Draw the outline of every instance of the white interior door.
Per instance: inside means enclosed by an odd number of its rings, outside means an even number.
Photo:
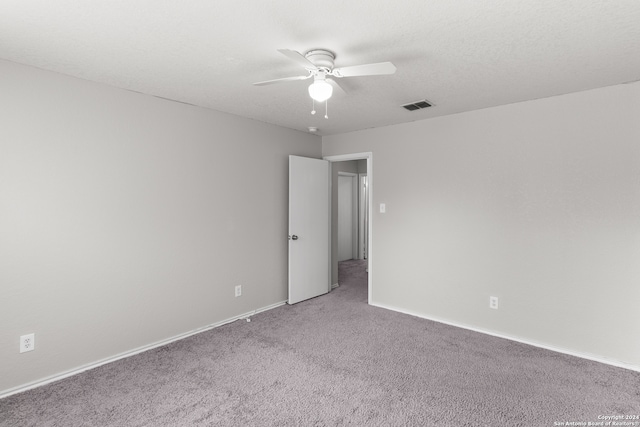
[[[329,203],[329,161],[289,155],[289,279],[288,303],[292,304],[327,293],[330,287],[329,272],[329,237],[330,216]]]
[[[357,175],[340,172],[338,178],[338,230],[337,234],[338,242],[338,261],[343,261],[357,258],[357,192],[356,179]]]

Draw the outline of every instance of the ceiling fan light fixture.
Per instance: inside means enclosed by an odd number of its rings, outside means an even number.
[[[308,88],[310,97],[318,102],[324,102],[332,96],[333,88],[326,80],[322,79],[316,79]]]

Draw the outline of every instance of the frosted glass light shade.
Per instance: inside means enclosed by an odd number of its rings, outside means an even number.
[[[333,88],[331,85],[324,80],[317,80],[309,86],[309,94],[314,100],[318,102],[322,102],[328,99],[332,96]]]

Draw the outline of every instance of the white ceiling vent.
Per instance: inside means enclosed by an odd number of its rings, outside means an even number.
[[[408,110],[409,111],[413,111],[430,107],[433,105],[426,100],[422,100],[418,101],[403,105],[402,107]]]

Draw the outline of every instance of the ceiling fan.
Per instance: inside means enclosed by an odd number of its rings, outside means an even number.
[[[334,87],[343,92],[343,90],[334,78],[380,75],[389,75],[395,73],[396,67],[390,62],[385,62],[334,68],[335,53],[324,49],[316,49],[308,51],[304,55],[296,51],[288,49],[278,49],[278,51],[307,70],[308,74],[300,76],[289,77],[253,83],[258,86],[302,80],[313,78],[313,82],[309,87],[309,94],[314,101],[323,102],[329,99],[332,95]],[[311,114],[316,114],[314,109]]]

